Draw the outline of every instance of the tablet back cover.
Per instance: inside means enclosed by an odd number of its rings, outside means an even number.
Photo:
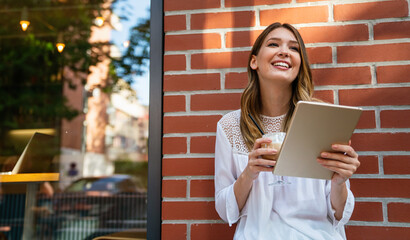
[[[334,143],[340,143],[347,144],[350,139],[362,113],[361,108],[322,103],[300,101],[296,106],[294,115],[292,117],[288,132],[283,144],[275,167],[273,173],[277,175],[288,176],[322,179],[331,179],[333,172],[321,166],[316,160],[322,151],[332,151],[331,146]]]

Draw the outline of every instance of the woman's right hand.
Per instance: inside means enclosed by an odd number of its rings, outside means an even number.
[[[267,138],[260,138],[255,141],[252,151],[249,153],[248,158],[248,163],[246,167],[243,172],[247,176],[251,179],[253,180],[257,178],[260,172],[271,172],[276,163],[276,160],[271,160],[263,158],[263,155],[273,155],[277,154],[277,150],[276,150],[272,148],[262,148],[262,144],[269,143],[271,142],[271,140]]]
[[[260,172],[271,172],[276,163],[276,160],[270,160],[262,158],[262,155],[273,155],[277,154],[277,150],[269,148],[262,148],[262,144],[271,142],[271,140],[267,138],[261,138],[256,140],[252,150],[251,151],[248,156],[248,163],[244,170],[241,174],[237,180],[234,185],[234,192],[237,202],[239,211],[243,211],[242,210],[247,200],[248,196],[253,184],[253,180],[257,178]]]

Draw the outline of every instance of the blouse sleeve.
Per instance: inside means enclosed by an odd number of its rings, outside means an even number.
[[[235,173],[235,166],[233,156],[232,147],[227,138],[220,124],[218,123],[216,136],[215,155],[215,205],[216,210],[221,218],[231,226],[234,223],[238,221],[239,217],[239,210],[233,188],[234,184],[236,180]]]
[[[327,181],[327,187],[326,185],[327,193],[327,197],[326,202],[327,200],[328,216],[329,218],[333,224],[333,228],[341,234],[344,235],[344,226],[349,220],[352,214],[354,207],[354,198],[353,194],[350,189],[350,184],[349,180],[346,181],[347,193],[348,193],[343,213],[342,218],[339,220],[336,219],[334,215],[335,211],[332,206],[330,197],[331,181]]]

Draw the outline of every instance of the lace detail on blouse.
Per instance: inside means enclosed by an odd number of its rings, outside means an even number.
[[[275,117],[272,117],[261,115],[262,124],[264,125],[265,132],[270,133],[275,132],[279,132],[281,129],[281,125],[286,115],[286,114],[283,115]]]
[[[249,152],[240,131],[240,110],[236,110],[225,115],[222,118],[219,122],[232,147],[234,152],[238,152],[246,154]],[[261,116],[262,123],[266,133],[276,132],[280,131],[282,122],[286,115],[287,114],[276,117],[270,117],[262,115]]]

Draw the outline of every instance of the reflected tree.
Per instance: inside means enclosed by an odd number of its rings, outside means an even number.
[[[114,77],[122,78],[130,84],[133,82],[133,77],[136,75],[141,75],[145,72],[144,67],[147,66],[149,60],[150,26],[150,18],[146,19],[142,19],[130,30],[130,34],[129,45],[127,49],[121,58],[117,59],[113,59],[112,63],[116,71]]]
[[[72,90],[80,86],[63,77],[63,69],[70,69],[84,85],[90,68],[110,56],[110,42],[90,42],[91,30],[96,24],[95,19],[103,12],[112,12],[112,7],[122,0],[49,0],[45,1],[35,0],[2,0],[0,8],[0,19],[2,23],[0,27],[0,95],[3,99],[0,103],[0,147],[2,154],[11,155],[21,152],[21,149],[15,149],[11,146],[7,146],[6,136],[9,130],[16,129],[39,128],[54,128],[58,134],[62,119],[72,119],[82,113],[67,104],[67,99],[63,93],[63,88],[66,83]],[[104,90],[111,91],[119,78],[124,78],[130,85],[132,81],[132,76],[136,74],[142,74],[144,65],[149,57],[149,19],[145,19],[135,26],[132,30],[129,48],[121,58],[112,59],[109,73]],[[26,16],[30,22],[28,29],[23,31],[18,22],[23,18],[24,6],[27,10]],[[64,41],[67,45],[62,53],[58,52],[55,45],[58,40]]]

